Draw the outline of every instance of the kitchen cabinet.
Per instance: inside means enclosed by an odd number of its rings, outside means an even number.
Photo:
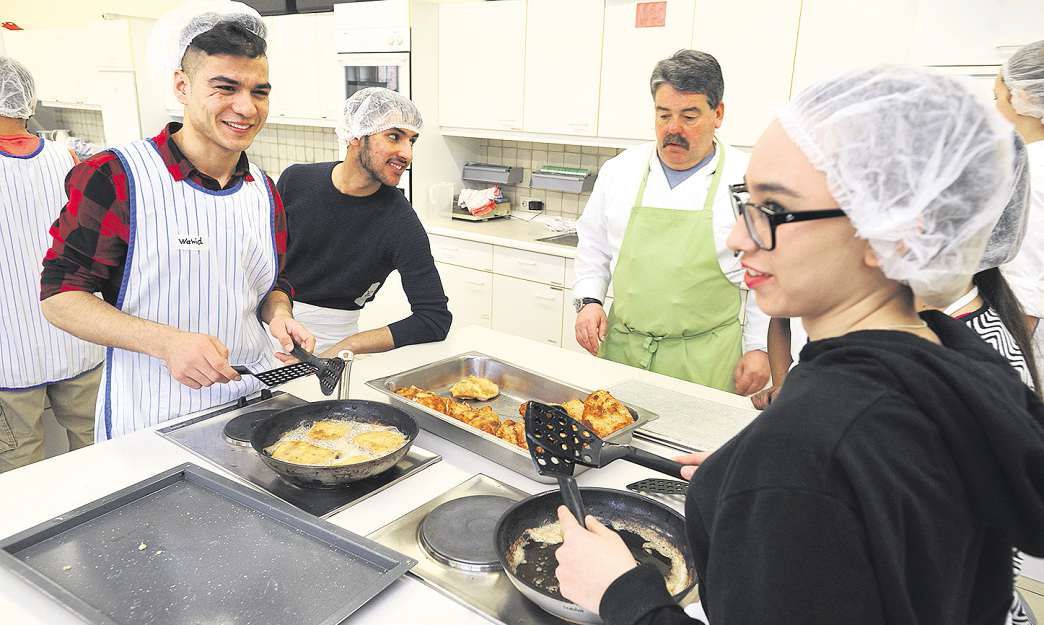
[[[588,352],[577,342],[575,332],[575,325],[577,314],[575,310],[573,302],[575,295],[573,291],[570,290],[565,292],[563,311],[562,317],[563,317],[561,333],[561,347],[569,350],[587,354]],[[614,300],[610,297],[605,300],[603,307],[607,315],[611,309]]]
[[[523,126],[525,131],[532,132],[595,136],[598,117],[602,36],[603,0],[528,0],[526,9],[525,69]]]
[[[318,77],[318,114],[320,119],[335,124],[342,118],[345,98],[345,79],[344,68],[338,63],[334,14],[330,12],[310,16],[314,29],[314,37],[316,53],[315,61]]]
[[[453,316],[453,327],[459,327],[470,325],[478,325],[487,328],[491,328],[493,287],[493,277],[491,273],[437,262],[436,266],[439,272],[445,292],[449,300],[449,309]]]
[[[636,2],[632,0],[606,0],[604,12],[600,93],[597,131],[600,137],[651,140],[654,136],[654,109],[649,87],[649,78],[656,63],[680,49],[690,47],[692,41],[695,0],[667,0],[665,27],[636,28]],[[733,24],[730,30],[738,34],[737,24]]]
[[[493,271],[493,246],[489,244],[439,235],[429,235],[432,255],[437,262],[450,264],[488,272]]]
[[[319,51],[315,29],[315,15],[284,15],[263,18],[267,29],[269,80],[273,86],[270,97],[268,123],[280,123],[280,119],[318,119],[320,115],[318,88],[320,76],[317,62]]]
[[[440,4],[438,15],[438,118],[440,126],[506,130],[522,130],[525,12],[522,0],[504,0],[497,2]],[[551,94],[556,101],[561,102],[560,94]]]
[[[853,68],[884,64],[909,64],[914,20],[896,18],[910,13],[907,0],[882,0],[870,3],[859,0],[803,0],[795,59],[792,96],[814,82],[832,77]]]
[[[732,2],[700,2],[696,9],[692,48],[712,53],[721,65],[725,84],[724,98],[725,114],[721,135],[728,143],[751,147],[773,118],[777,110],[789,100],[802,0],[736,0]]]
[[[917,0],[913,22],[914,26],[910,62],[920,65],[1000,65],[1019,47],[1041,39],[1044,22],[1044,3],[1039,0]]]
[[[97,105],[97,90],[95,82],[96,67],[92,56],[84,53],[82,49],[87,29],[62,27],[25,30],[21,31],[5,31],[3,35],[6,54],[23,63],[33,76],[37,91],[39,101],[66,104]]]
[[[493,274],[492,329],[505,332],[549,344],[561,345],[562,331],[562,309],[564,298],[564,290],[559,287],[501,275]]]
[[[563,257],[500,246],[495,246],[493,250],[493,272],[499,274],[557,286],[564,286],[565,262]]]

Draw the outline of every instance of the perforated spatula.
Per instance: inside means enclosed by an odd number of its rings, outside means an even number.
[[[310,353],[293,340],[293,348],[290,353],[300,361],[313,367],[320,383],[320,387],[324,395],[330,396],[335,391],[340,380],[341,374],[346,365],[345,361],[339,358],[320,358]]]
[[[684,465],[628,445],[609,443],[597,436],[588,426],[574,419],[561,407],[530,401],[527,407],[525,422],[527,441],[531,449],[535,446],[545,447],[550,454],[562,460],[570,460],[578,465],[600,468],[620,458],[674,477],[681,477],[680,471]]]
[[[530,443],[529,448],[530,455],[539,474],[545,476],[553,476],[557,479],[564,503],[581,525],[586,528],[585,518],[586,512],[578,486],[573,476],[575,464],[571,458],[563,458],[550,454],[544,447]],[[529,415],[535,402],[529,402],[525,417],[528,432]]]
[[[242,375],[250,375],[256,378],[262,383],[269,387],[275,387],[286,383],[292,380],[310,375],[316,373],[316,367],[306,362],[297,363],[266,371],[257,373],[250,371],[247,367],[240,365],[231,366],[233,370]]]

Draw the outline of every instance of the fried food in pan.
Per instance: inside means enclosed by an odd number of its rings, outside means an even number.
[[[286,462],[305,465],[326,465],[338,457],[338,452],[311,444],[300,440],[292,440],[279,443],[267,449],[273,458]]]
[[[352,439],[352,443],[362,448],[381,455],[389,453],[401,447],[405,444],[406,438],[400,433],[396,431],[384,430],[376,430],[362,433],[356,436]]]
[[[333,441],[345,437],[351,428],[351,424],[347,421],[331,419],[325,419],[315,423],[308,431],[307,437],[316,440]]]

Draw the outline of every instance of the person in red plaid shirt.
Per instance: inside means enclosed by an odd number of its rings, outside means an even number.
[[[68,201],[51,230],[53,242],[45,257],[41,283],[41,309],[52,324],[88,341],[106,346],[105,368],[95,416],[96,441],[108,439],[233,400],[258,390],[260,384],[252,378],[243,379],[232,367],[239,364],[254,372],[271,369],[291,359],[286,353],[274,353],[261,321],[268,324],[269,332],[288,353],[294,340],[310,351],[315,338],[292,317],[291,287],[283,272],[287,219],[272,180],[248,160],[244,152],[266,121],[270,89],[263,25],[256,11],[238,3],[225,3],[223,11],[199,15],[171,14],[161,19],[154,33],[172,32],[169,50],[176,50],[178,68],[172,71],[174,91],[184,107],[184,125],[172,123],[154,137],[100,153],[75,167],[66,178]]]

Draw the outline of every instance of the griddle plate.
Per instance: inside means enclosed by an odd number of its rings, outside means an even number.
[[[436,560],[451,567],[471,571],[491,571],[501,569],[494,542],[494,530],[502,514],[516,502],[508,498],[490,495],[474,495],[445,502],[435,508],[422,521],[419,533],[421,546]]]
[[[228,442],[233,445],[245,447],[251,447],[251,438],[253,431],[258,423],[262,420],[278,412],[278,410],[256,410],[258,411],[248,412],[235,417],[225,424],[223,431],[223,435]]]

